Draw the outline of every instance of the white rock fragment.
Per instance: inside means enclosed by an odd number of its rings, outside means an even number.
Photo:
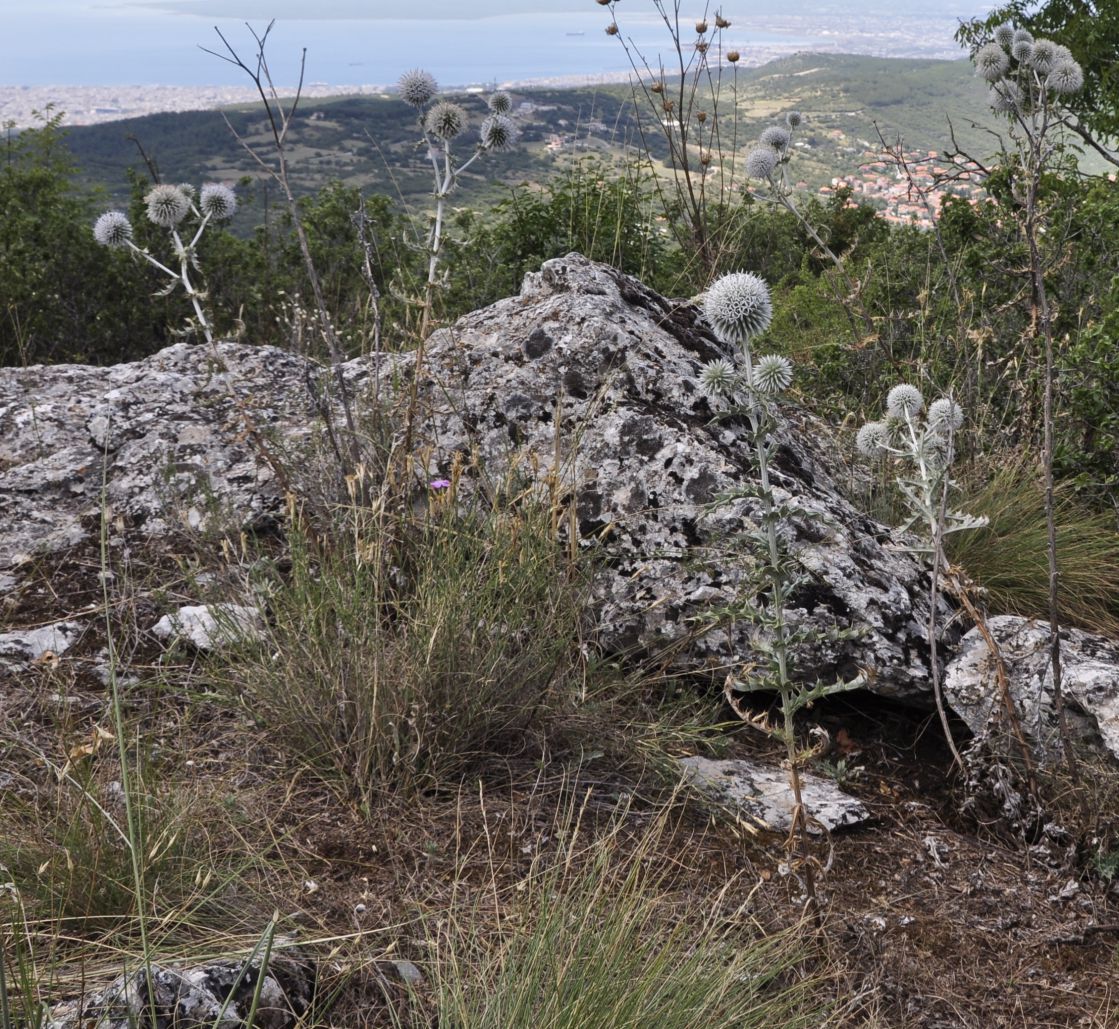
[[[149,630],[156,636],[165,640],[179,638],[187,640],[199,650],[211,650],[226,644],[258,640],[262,637],[263,619],[258,608],[231,604],[214,604],[212,605],[184,606],[176,613],[164,616]]]
[[[783,770],[746,760],[715,760],[694,756],[678,760],[686,781],[720,802],[733,805],[746,817],[769,829],[786,832],[791,829],[794,800],[787,773]],[[829,831],[856,826],[871,816],[860,801],[844,792],[830,780],[802,772],[802,799],[809,817],[809,832],[819,834],[821,825]]]
[[[0,669],[10,668],[39,660],[50,654],[58,656],[71,648],[85,629],[84,623],[66,620],[39,627],[18,630],[0,635]]]

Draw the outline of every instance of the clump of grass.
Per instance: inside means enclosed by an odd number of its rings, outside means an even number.
[[[440,479],[406,503],[382,499],[341,507],[329,532],[316,535],[293,519],[290,572],[271,583],[270,626],[265,643],[221,671],[263,728],[292,754],[366,802],[382,791],[406,792],[452,782],[493,755],[507,758],[534,749],[534,737],[547,732],[550,718],[569,707],[579,682],[586,579],[581,568],[557,544],[553,505],[529,489],[519,495],[481,490],[468,497],[456,472],[454,483]]]
[[[1047,531],[1043,471],[1024,458],[1003,464],[977,488],[966,493],[967,510],[988,519],[987,528],[949,538],[949,557],[985,590],[990,612],[1045,618],[1048,610]],[[1055,492],[1060,609],[1067,622],[1098,633],[1113,635],[1119,633],[1119,542],[1113,514],[1093,510],[1076,499],[1070,484],[1058,484]]]
[[[539,859],[488,919],[473,911],[451,913],[439,933],[432,977],[438,1024],[470,1026],[479,1029],[532,1025],[544,1029],[651,1026],[679,1029],[692,1026],[776,1029],[822,1025],[826,1015],[815,981],[798,973],[805,952],[788,931],[767,935],[739,909],[725,901],[735,883],[702,904],[669,875],[663,855],[669,833],[664,812],[635,838],[622,832],[620,819],[605,835],[591,841],[575,822],[556,834],[563,841],[550,863]]]

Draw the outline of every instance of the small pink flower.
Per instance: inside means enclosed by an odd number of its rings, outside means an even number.
[[[443,478],[438,478],[430,481],[429,487],[434,490],[443,490],[448,489],[451,485],[450,480]]]

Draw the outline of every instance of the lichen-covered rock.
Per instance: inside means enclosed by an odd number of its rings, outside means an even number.
[[[1119,643],[1075,628],[1061,629],[1062,692],[1066,701],[1066,723],[1078,738],[1092,745],[1102,744],[1111,755],[1119,759]],[[986,622],[1005,663],[1009,687],[1021,728],[1037,757],[1047,762],[1059,759],[1061,750],[1052,692],[1052,669],[1049,649],[1050,633],[1048,623],[1012,616],[996,616]],[[945,669],[944,690],[946,701],[977,736],[990,732],[993,722],[1002,723],[1004,704],[997,683],[995,661],[977,628],[964,635],[958,652]]]
[[[600,641],[615,654],[679,648],[682,667],[719,669],[751,657],[750,628],[698,636],[697,627],[705,612],[734,602],[742,590],[745,562],[734,556],[735,541],[757,528],[758,502],[748,497],[717,505],[716,496],[750,482],[754,473],[746,426],[736,419],[712,420],[715,413],[697,383],[702,363],[720,355],[720,346],[691,304],[673,304],[610,267],[572,255],[544,263],[540,273],[527,276],[521,294],[466,316],[428,340],[421,393],[427,405],[432,477],[447,473],[456,455],[475,454],[497,477],[516,459],[519,468],[553,475],[577,501],[579,531],[601,556],[596,592]],[[810,580],[796,593],[788,613],[792,627],[819,630],[820,641],[799,647],[795,670],[807,679],[853,678],[859,668],[873,669],[878,693],[927,704],[930,699],[926,636],[928,575],[923,562],[894,544],[887,529],[855,510],[833,481],[832,431],[793,408],[784,408],[772,475],[782,501],[795,505],[792,549]],[[855,638],[835,639],[835,632],[856,632]]]
[[[261,958],[247,963],[223,959],[183,969],[152,965],[150,985],[145,969],[118,977],[107,987],[84,998],[60,1002],[51,1009],[44,1029],[129,1029],[137,1025],[171,1029],[247,1029],[255,998],[256,1007],[251,1023],[252,1029],[285,1029],[303,1024],[301,1017],[309,1010],[314,984],[313,967],[293,951],[278,951],[270,957],[261,982]],[[154,1020],[150,1001],[154,996]]]
[[[462,454],[477,457],[491,477],[552,475],[575,502],[581,542],[599,556],[595,603],[600,645],[614,655],[674,651],[678,669],[704,669],[720,678],[750,660],[756,642],[748,625],[702,633],[699,626],[710,611],[737,602],[746,590],[748,558],[735,554],[737,541],[756,529],[760,505],[749,496],[716,505],[718,495],[751,482],[753,466],[746,427],[734,418],[718,420],[697,382],[701,364],[721,353],[691,304],[675,304],[609,267],[571,254],[526,277],[521,294],[469,315],[429,338],[416,389],[422,415],[416,429],[432,478],[443,477]],[[274,515],[282,504],[278,477],[249,434],[249,422],[280,451],[306,440],[319,413],[305,384],[319,372],[302,359],[273,348],[223,343],[216,349],[180,344],[142,361],[110,368],[68,366],[0,369],[0,571],[9,571],[34,550],[59,548],[96,532],[103,482],[113,525],[127,523],[147,534],[203,524],[216,508],[243,525]],[[852,508],[835,484],[831,431],[792,407],[785,407],[771,472],[781,501],[794,506],[791,547],[808,578],[789,604],[789,624],[819,634],[796,652],[795,672],[806,679],[852,679],[860,668],[873,670],[876,692],[925,705],[930,702],[926,640],[928,574],[923,562],[893,543],[889,531]],[[379,380],[384,390],[395,381],[410,397],[414,358],[386,357]],[[368,361],[347,364],[344,376],[356,393],[370,382]]]
[[[279,349],[223,343],[214,348],[184,344],[174,345],[144,360],[105,368],[71,365],[0,368],[0,570],[8,570],[33,553],[61,549],[94,535],[103,500],[112,519],[155,535],[175,525],[202,526],[218,510],[227,510],[246,523],[278,511],[282,495],[273,469],[252,442],[250,430],[264,439],[305,437],[316,411],[305,384],[308,363]]]
[[[686,781],[718,802],[729,806],[761,828],[784,832],[791,831],[795,801],[787,772],[749,760],[715,760],[695,756],[679,760]],[[801,773],[801,797],[809,820],[808,831],[813,834],[855,826],[870,819],[869,812],[861,802],[843,791],[833,782],[808,773]]]

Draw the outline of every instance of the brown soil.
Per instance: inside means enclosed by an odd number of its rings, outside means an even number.
[[[231,921],[192,929],[203,951],[258,929],[272,908],[281,912],[281,929],[324,957],[320,997],[339,991],[323,1026],[387,1025],[386,1005],[404,1006],[404,990],[387,975],[393,959],[429,962],[431,925],[464,899],[477,919],[504,902],[533,862],[556,848],[555,827],[574,798],[586,806],[581,830],[593,836],[629,797],[627,824],[638,834],[664,798],[655,786],[619,771],[609,756],[581,762],[574,752],[488,767],[476,782],[406,801],[386,795],[366,811],[280,758],[248,711],[208,693],[205,668],[186,650],[167,655],[144,631],[166,610],[199,594],[184,587],[196,559],[168,553],[150,562],[131,561],[110,620],[129,671],[147,682],[125,689],[126,717],[158,748],[160,789],[188,786],[214,810],[234,810],[236,817],[207,819],[203,805],[200,828],[222,853],[254,857],[230,903]],[[1095,874],[1085,855],[1086,826],[1029,841],[960,813],[962,788],[947,774],[948,758],[931,718],[865,698],[818,708],[810,718],[827,729],[849,771],[843,785],[870,807],[874,822],[818,845],[824,928],[803,966],[834,999],[837,1014],[829,1024],[947,1029],[951,1027],[1119,1027],[1119,891]],[[4,606],[6,629],[78,616],[91,626],[72,651],[0,681],[0,816],[50,798],[59,787],[42,756],[61,764],[72,747],[109,723],[106,688],[94,673],[105,641],[96,580],[97,554],[87,549],[42,562]],[[746,832],[690,802],[678,803],[662,857],[681,909],[701,909],[728,881],[757,925],[794,925],[802,914],[797,884],[781,873],[784,854],[780,837]],[[728,754],[777,754],[770,740],[746,728],[727,743]],[[114,745],[81,759],[95,764],[91,781],[108,783],[118,775]],[[63,946],[55,953],[61,963],[78,952]]]

